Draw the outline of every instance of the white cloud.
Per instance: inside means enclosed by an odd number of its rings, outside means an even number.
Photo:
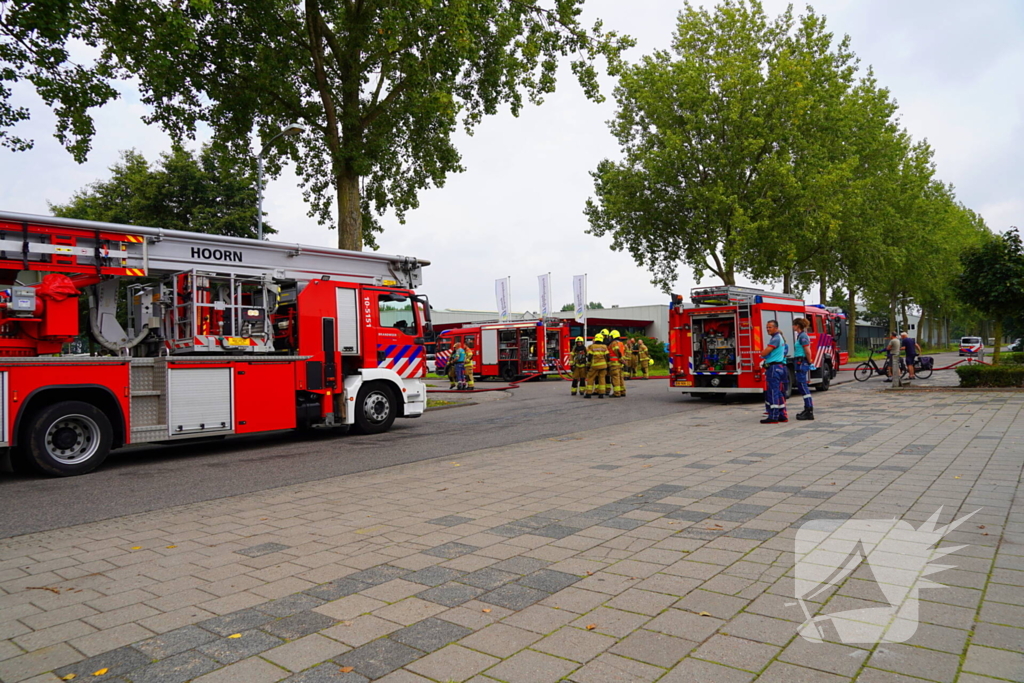
[[[571,301],[571,275],[588,272],[590,298],[608,305],[650,304],[664,299],[627,254],[610,251],[607,238],[589,236],[582,206],[593,190],[589,173],[600,159],[619,155],[605,122],[614,115],[614,103],[589,103],[567,73],[556,92],[540,108],[528,106],[518,119],[505,114],[486,119],[472,138],[459,134],[458,145],[468,172],[450,177],[444,188],[424,192],[420,208],[409,213],[406,226],[387,216],[381,251],[419,256],[432,262],[425,275],[425,290],[438,307],[494,310],[492,279],[511,275],[514,309],[537,310],[536,274],[552,272],[555,303]],[[993,228],[1024,224],[1024,173],[1017,157],[1024,141],[1021,113],[1024,90],[1019,74],[1024,71],[1024,14],[1015,0],[967,3],[956,0],[826,0],[815,5],[837,35],[851,34],[853,49],[899,100],[904,123],[917,138],[927,138],[935,148],[941,178],[956,185],[959,199],[982,214]],[[144,108],[128,90],[124,99],[98,113],[95,146],[88,163],[78,167],[51,137],[53,116],[21,86],[15,96],[33,108],[34,120],[23,128],[38,141],[35,150],[20,154],[0,150],[0,208],[45,214],[47,201],[63,201],[85,184],[105,175],[120,150],[135,147],[151,158],[169,147],[166,135],[139,122]],[[587,0],[586,21],[601,17],[607,26],[638,38],[634,57],[669,45],[680,3],[663,0]],[[297,181],[287,172],[270,184],[264,204],[281,240],[332,245],[337,237],[308,218]],[[768,12],[781,12],[785,0],[766,1]],[[675,289],[682,292],[694,284],[686,272]]]

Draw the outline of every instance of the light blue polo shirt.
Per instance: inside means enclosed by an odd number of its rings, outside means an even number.
[[[786,351],[784,338],[782,337],[781,333],[777,332],[769,340],[768,345],[774,347],[772,351],[765,358],[765,363],[775,363],[784,362],[786,357]]]
[[[809,335],[805,332],[800,332],[796,339],[794,353],[794,357],[804,357],[804,346],[810,346],[811,342]]]

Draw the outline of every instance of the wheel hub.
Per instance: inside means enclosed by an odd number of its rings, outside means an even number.
[[[375,392],[368,395],[364,403],[364,413],[372,422],[383,422],[388,416],[390,408],[387,398],[379,393]]]
[[[52,442],[55,448],[62,450],[67,450],[72,448],[78,442],[80,435],[77,431],[67,426],[60,426],[55,432],[52,438]]]
[[[77,464],[90,459],[96,454],[100,444],[100,429],[94,420],[86,415],[66,415],[51,424],[45,435],[45,448],[50,457],[66,464]]]

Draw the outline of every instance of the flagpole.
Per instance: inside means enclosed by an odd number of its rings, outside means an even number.
[[[586,342],[588,327],[588,303],[587,280],[587,274],[584,274],[583,299],[583,337]]]

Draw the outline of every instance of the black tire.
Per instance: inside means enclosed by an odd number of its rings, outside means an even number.
[[[933,372],[933,368],[924,369],[919,366],[915,366],[915,374],[916,378],[925,380],[930,378]]]
[[[864,362],[857,366],[854,372],[854,376],[856,380],[862,382],[866,381],[874,375],[874,369],[868,362]]]
[[[398,410],[397,401],[392,390],[384,382],[370,382],[362,386],[358,392],[354,408],[355,409],[354,426],[356,433],[363,434],[376,434],[388,431],[391,427],[397,415]]]
[[[95,406],[79,401],[65,401],[43,408],[32,416],[25,427],[24,453],[33,468],[40,473],[53,476],[73,476],[87,473],[97,468],[108,457],[113,441],[113,432],[110,421],[106,414]]]
[[[501,372],[501,376],[504,381],[509,382],[513,382],[516,378],[516,374],[514,369],[511,364],[507,364],[502,367]]]
[[[787,366],[787,385],[784,389],[783,396],[787,398],[792,397],[797,389],[797,385],[795,376],[795,372],[792,366]]]
[[[825,360],[822,370],[822,381],[816,386],[816,390],[824,392],[829,390],[833,373],[832,370],[831,361]]]

